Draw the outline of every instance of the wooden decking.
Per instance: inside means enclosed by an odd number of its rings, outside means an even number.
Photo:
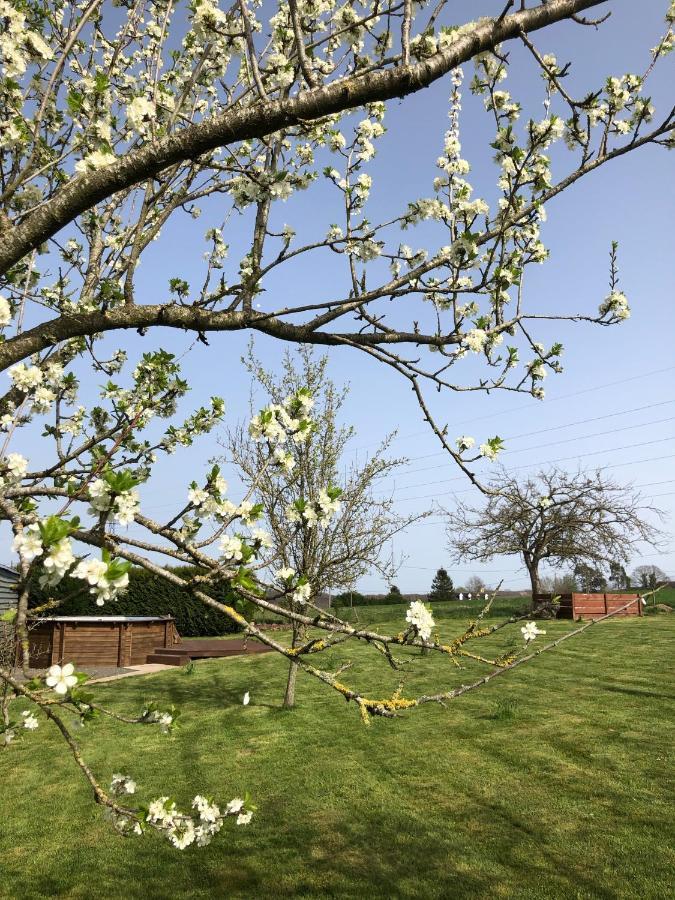
[[[152,653],[147,656],[147,663],[160,663],[179,666],[184,665],[193,659],[218,658],[247,654],[268,652],[271,648],[255,640],[238,638],[230,640],[212,639],[191,639],[183,640],[173,647],[159,647]]]

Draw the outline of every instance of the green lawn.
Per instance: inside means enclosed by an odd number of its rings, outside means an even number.
[[[300,678],[296,711],[279,710],[285,663],[273,655],[198,663],[192,675],[179,670],[97,686],[97,696],[120,711],[135,712],[150,697],[182,707],[181,729],[168,738],[153,729],[97,722],[80,735],[87,757],[102,780],[119,770],[136,778],[143,799],[171,792],[183,806],[199,791],[223,802],[249,789],[260,809],[249,828],[226,826],[208,848],[177,851],[152,833],[136,840],[117,837],[90,800],[85,786],[47,723],[0,754],[0,896],[11,898],[267,898],[627,897],[660,898],[670,897],[675,874],[673,851],[673,681],[671,676],[675,614],[601,623],[550,653],[443,708],[427,706],[395,721],[376,719],[369,729],[361,724],[355,707],[307,678]],[[420,657],[406,691],[465,683],[476,673],[472,666],[458,672],[446,658]],[[391,691],[398,679],[368,647],[349,650],[355,666],[341,680]],[[360,620],[398,628],[405,608],[360,608]],[[436,609],[436,617],[446,638],[461,629],[457,604]],[[549,637],[571,629],[569,621],[545,624]],[[513,627],[490,639],[493,647],[504,646]],[[243,691],[251,690],[251,706],[241,706]]]

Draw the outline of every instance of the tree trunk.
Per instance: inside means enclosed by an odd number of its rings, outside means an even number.
[[[537,599],[536,601],[537,596],[541,591],[540,579],[538,569],[538,563],[531,563],[528,567],[528,571],[531,583],[532,599],[532,608],[536,607]]]
[[[282,705],[284,709],[292,709],[295,704],[295,690],[297,677],[299,666],[297,660],[290,660],[287,680],[284,699]],[[300,630],[294,622],[293,629],[292,647],[295,648],[299,641],[301,635]]]
[[[283,708],[290,709],[294,707],[295,703],[295,689],[298,670],[299,666],[297,660],[291,660],[289,666],[288,676],[283,704]]]

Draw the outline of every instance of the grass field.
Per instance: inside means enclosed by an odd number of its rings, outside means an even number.
[[[259,810],[248,828],[225,827],[209,848],[177,851],[154,835],[124,840],[111,831],[47,722],[0,755],[0,896],[4,898],[268,898],[624,897],[663,898],[671,896],[675,873],[673,849],[673,655],[675,615],[663,614],[601,623],[535,661],[453,702],[448,708],[427,706],[395,721],[376,719],[369,729],[361,724],[355,707],[304,676],[298,682],[298,709],[286,713],[279,708],[286,665],[274,655],[198,663],[192,675],[179,670],[97,686],[98,698],[120,711],[135,712],[145,699],[176,703],[182,710],[180,730],[166,738],[153,729],[98,722],[80,733],[87,758],[106,785],[113,771],[128,773],[138,781],[140,800],[171,792],[184,807],[198,791],[223,802],[249,789]],[[458,672],[449,661],[431,656],[419,659],[405,690],[456,686],[476,674],[473,664]],[[390,692],[399,680],[369,648],[349,648],[354,667],[341,680]],[[360,621],[398,629],[405,607],[360,608]],[[444,638],[459,632],[465,611],[451,603],[434,611]],[[504,647],[517,630],[513,626],[491,639],[493,648]],[[546,622],[548,638],[570,630],[570,622]],[[251,691],[251,706],[240,705],[245,690]]]

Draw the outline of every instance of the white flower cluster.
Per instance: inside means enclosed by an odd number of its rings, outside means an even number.
[[[23,75],[29,62],[34,59],[39,62],[53,58],[53,52],[40,35],[28,28],[26,24],[26,16],[17,5],[4,0],[0,0],[0,20],[3,26],[0,32],[0,56],[3,62],[3,77],[8,79]]]
[[[238,562],[243,559],[244,543],[240,537],[225,535],[220,539],[220,551],[224,559]]]
[[[496,459],[500,449],[496,447],[489,443],[484,443],[479,446],[479,451],[480,455],[489,460],[493,461]]]
[[[43,377],[42,371],[37,366],[28,366],[22,362],[10,367],[8,373],[16,388],[22,392],[27,393],[34,389],[42,383]]]
[[[174,715],[169,712],[165,712],[152,708],[144,708],[141,713],[141,718],[144,723],[150,723],[159,725],[161,732],[165,734],[169,733],[174,723]]]
[[[291,523],[302,523],[308,528],[313,528],[317,526],[328,527],[333,516],[339,514],[341,509],[341,501],[336,497],[332,499],[327,490],[321,489],[315,501],[298,500],[288,505],[286,509],[287,520]]]
[[[539,629],[534,621],[526,623],[521,629],[525,642],[528,643],[535,639],[539,635],[545,635],[547,631]]]
[[[29,710],[24,710],[22,713],[23,721],[23,725],[24,729],[32,731],[36,730],[40,726],[37,717]]]
[[[18,554],[23,562],[28,563],[43,554],[43,546],[39,527],[36,522],[24,527],[22,531],[16,534],[13,540],[12,546],[12,550]]]
[[[460,453],[471,449],[475,444],[475,439],[470,436],[462,435],[456,439],[456,444]]]
[[[85,156],[83,159],[76,162],[74,168],[77,173],[88,173],[103,168],[112,164],[116,161],[115,155],[108,152],[97,150]]]
[[[296,602],[302,605],[306,604],[310,600],[312,592],[311,586],[308,582],[297,586],[292,595],[292,599]]]
[[[630,317],[630,309],[628,301],[624,293],[616,290],[610,293],[599,307],[599,312],[602,316],[609,314],[614,318],[620,320],[624,320]]]
[[[426,641],[430,638],[432,629],[436,626],[431,611],[422,601],[412,601],[406,613],[406,620],[415,627],[420,638]]]
[[[168,797],[160,797],[149,804],[146,816],[146,822],[166,832],[169,841],[178,849],[182,850],[195,843],[199,846],[206,846],[221,829],[224,818],[228,816],[236,816],[236,824],[241,825],[249,824],[254,812],[246,808],[245,801],[237,797],[228,803],[224,812],[213,802],[201,795],[196,795],[191,806],[197,815],[186,815],[177,810],[175,802],[170,802]]]
[[[8,300],[2,295],[0,295],[0,329],[5,327],[11,322],[12,316],[12,309]]]
[[[120,795],[124,794],[129,795],[133,795],[136,791],[137,784],[129,777],[116,772],[112,777],[111,784],[111,791],[116,794]]]
[[[10,453],[0,461],[0,487],[17,484],[21,481],[27,472],[28,462],[21,454],[15,453]]]
[[[63,367],[57,363],[53,363],[45,367],[43,371],[40,367],[19,363],[9,368],[8,373],[15,388],[23,393],[31,396],[32,411],[39,413],[44,413],[48,412],[52,404],[56,399],[56,390],[63,377]]]
[[[282,404],[271,404],[252,418],[249,427],[249,433],[253,440],[259,442],[265,440],[272,444],[282,444],[290,437],[295,444],[305,443],[310,437],[312,429],[312,423],[307,417],[314,403],[312,397],[306,392],[301,390],[285,399]]]
[[[127,121],[133,130],[145,135],[149,133],[156,115],[156,108],[154,103],[146,97],[142,96],[138,96],[127,106]]]
[[[128,587],[129,577],[127,572],[113,578],[108,576],[109,566],[105,561],[97,559],[82,560],[72,572],[72,577],[84,580],[90,587],[90,593],[96,597],[96,605],[101,606],[107,601],[116,599],[118,595]]]
[[[122,525],[128,525],[133,522],[139,509],[140,499],[138,492],[132,489],[118,493],[113,500],[111,487],[104,479],[95,479],[89,487],[88,491],[90,506],[90,514],[95,515],[107,512],[112,509],[114,521]]]
[[[49,585],[54,586],[60,583],[75,562],[75,558],[72,549],[71,541],[67,538],[64,538],[49,547],[49,552],[42,562],[43,572],[40,576],[39,582],[42,587]]]
[[[463,338],[463,344],[470,350],[475,353],[478,353],[482,351],[488,339],[488,336],[485,330],[481,328],[474,328],[466,333]]]

